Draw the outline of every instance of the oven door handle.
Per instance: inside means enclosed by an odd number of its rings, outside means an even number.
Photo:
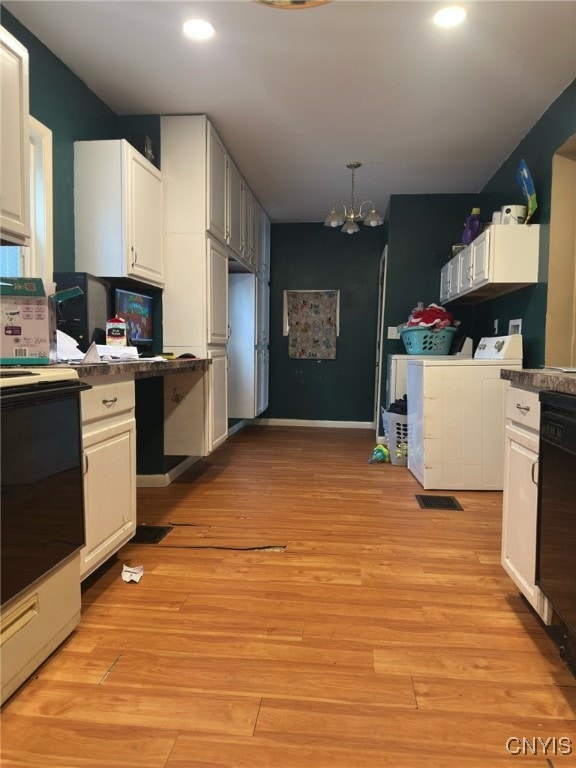
[[[39,385],[35,385],[28,387],[15,388],[8,393],[5,389],[1,396],[0,401],[3,408],[7,406],[17,406],[21,404],[28,404],[48,399],[52,400],[66,397],[77,394],[93,387],[83,382],[73,382],[75,383],[57,386],[53,384]]]

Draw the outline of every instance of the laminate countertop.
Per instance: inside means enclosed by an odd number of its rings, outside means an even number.
[[[197,371],[206,371],[211,363],[210,359],[203,358],[183,359],[178,358],[173,360],[163,360],[159,361],[142,359],[137,361],[131,361],[103,362],[91,364],[65,365],[61,366],[75,369],[81,379],[90,376],[107,376],[133,374],[136,379],[180,373],[189,373]]]
[[[550,368],[534,369],[520,369],[516,370],[502,368],[500,377],[509,381],[514,385],[534,389],[540,391],[554,391],[569,394],[576,394],[576,373],[569,373]]]

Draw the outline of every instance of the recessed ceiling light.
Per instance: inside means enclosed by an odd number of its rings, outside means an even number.
[[[463,22],[466,16],[466,12],[462,7],[456,6],[449,6],[442,9],[435,14],[433,18],[435,24],[444,27],[450,27],[455,26]]]
[[[214,27],[207,21],[200,19],[192,19],[187,21],[183,25],[183,31],[186,36],[196,41],[206,40],[212,37],[215,33]]]

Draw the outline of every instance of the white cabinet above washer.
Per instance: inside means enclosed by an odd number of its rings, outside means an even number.
[[[537,282],[538,278],[539,225],[490,225],[485,231],[444,266],[441,273],[440,302],[444,304],[453,301],[474,304],[507,293]],[[450,279],[450,275],[458,275],[457,279]]]

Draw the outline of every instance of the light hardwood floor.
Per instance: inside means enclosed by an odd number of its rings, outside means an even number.
[[[229,439],[225,445],[167,488],[138,490],[139,523],[176,525],[159,545],[126,545],[115,565],[84,593],[81,626],[2,710],[2,767],[37,768],[462,768],[508,768],[517,764],[546,768],[576,765],[576,680],[564,667],[556,648],[500,566],[501,493],[436,492],[457,497],[464,511],[422,510],[414,497],[423,490],[406,468],[368,463],[374,443],[372,431],[249,426]],[[122,563],[145,566],[141,583],[124,583],[120,577]],[[525,737],[538,751],[513,756]],[[573,755],[562,755],[567,741],[571,738]]]

